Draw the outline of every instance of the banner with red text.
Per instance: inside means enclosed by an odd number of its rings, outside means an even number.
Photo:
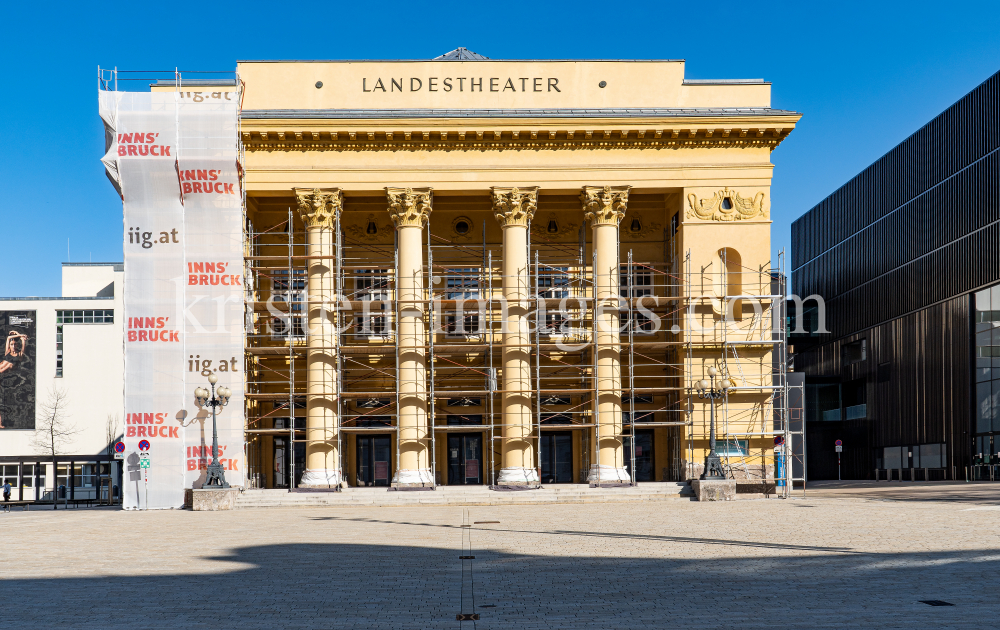
[[[125,439],[124,508],[129,509],[181,508],[186,488],[200,488],[212,456],[212,407],[195,407],[193,391],[198,387],[211,388],[207,376],[216,374],[219,387],[228,387],[233,393],[228,406],[217,409],[218,454],[231,486],[244,486],[242,216],[242,200],[238,172],[238,102],[236,92],[159,92],[141,93],[101,91],[99,97],[108,139],[108,151],[103,160],[109,176],[122,196],[124,208],[125,314]],[[148,468],[140,466],[141,446],[147,445]]]

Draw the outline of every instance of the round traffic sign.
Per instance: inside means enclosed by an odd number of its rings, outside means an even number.
[[[842,440],[839,439],[835,441],[835,445],[838,446],[842,446]]]
[[[150,449],[150,445],[149,441],[144,439],[139,442],[138,446],[141,452],[142,451],[147,451]]]
[[[125,446],[124,442],[119,441],[114,445],[114,449],[116,453],[123,453],[125,450]]]

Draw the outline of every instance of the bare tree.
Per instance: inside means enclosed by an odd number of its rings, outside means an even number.
[[[113,452],[115,443],[119,441],[123,438],[121,427],[120,418],[118,414],[108,414],[106,422],[106,451],[109,455]]]
[[[47,400],[40,407],[37,414],[37,420],[35,432],[31,444],[36,452],[47,455],[52,459],[54,479],[53,486],[53,505],[55,510],[57,505],[57,485],[58,471],[57,456],[64,451],[71,441],[72,436],[80,431],[68,421],[68,396],[65,390],[55,387],[50,392]]]

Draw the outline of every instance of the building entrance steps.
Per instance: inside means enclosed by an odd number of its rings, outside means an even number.
[[[588,484],[563,484],[546,486],[540,489],[521,492],[492,491],[486,486],[438,486],[434,492],[387,492],[385,488],[350,488],[340,492],[289,492],[283,489],[247,489],[236,498],[235,509],[262,507],[369,506],[393,507],[423,505],[457,505],[455,506],[592,503],[622,503],[681,499],[690,500],[694,496],[688,482],[650,482],[627,488],[590,488]]]

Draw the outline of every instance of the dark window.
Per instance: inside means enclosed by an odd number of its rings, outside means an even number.
[[[842,345],[842,365],[847,366],[862,362],[866,360],[866,352],[867,348],[866,340],[864,339],[858,341]]]
[[[453,426],[476,425],[482,425],[482,415],[458,414],[451,414],[446,417],[446,424]]]

